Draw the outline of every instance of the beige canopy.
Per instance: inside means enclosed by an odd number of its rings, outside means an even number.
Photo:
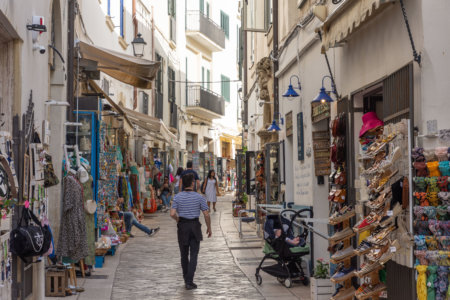
[[[172,133],[171,133],[162,120],[136,111],[125,108],[122,108],[132,123],[144,130],[157,139],[169,143],[172,147],[179,148],[177,137]],[[152,135],[153,132],[156,135]]]
[[[160,62],[151,61],[118,52],[89,44],[79,41],[78,44],[82,57],[91,60],[98,62],[98,69],[112,77],[120,81],[131,85],[135,87],[146,89],[151,89],[153,80],[160,66]]]
[[[327,19],[322,26],[323,35],[322,44],[322,52],[326,51],[330,48],[334,47],[348,38],[364,23],[371,19],[379,13],[389,4],[396,2],[392,0],[347,0],[340,5]]]

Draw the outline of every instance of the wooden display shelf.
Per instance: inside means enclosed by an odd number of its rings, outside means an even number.
[[[356,215],[355,211],[353,210],[350,214],[340,219],[339,218],[335,218],[337,219],[335,220],[330,219],[329,222],[330,225],[336,225],[341,223],[347,220],[348,220]]]
[[[360,228],[354,227],[352,228],[354,232],[359,234],[360,233],[374,229],[378,226],[378,222],[375,222],[371,224],[368,226],[364,226],[366,227]]]
[[[342,241],[353,238],[353,237],[357,235],[353,232],[351,235],[341,238],[337,240],[329,240],[329,245],[332,246],[333,246],[341,242]]]
[[[364,255],[368,253],[373,249],[375,249],[375,247],[372,247],[365,250],[366,251],[359,252],[355,250],[355,255],[360,256]]]
[[[354,251],[353,253],[343,258],[338,260],[330,259],[330,262],[334,264],[338,264],[345,261],[349,260],[353,257],[357,255],[356,254]]]
[[[375,296],[383,291],[387,289],[387,288],[385,285],[384,287],[363,295],[359,295],[357,297],[355,294],[355,297],[359,300],[367,299]]]
[[[352,272],[348,274],[344,277],[343,278],[335,279],[331,278],[330,280],[334,283],[336,284],[339,283],[344,282],[351,279],[351,278],[356,276],[355,273],[355,271],[352,271]]]
[[[380,265],[378,266],[374,269],[368,272],[361,275],[355,272],[356,277],[361,278],[363,278],[369,276],[369,275],[379,271],[380,270],[384,268],[384,265]]]

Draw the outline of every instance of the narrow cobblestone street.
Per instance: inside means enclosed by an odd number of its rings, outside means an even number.
[[[198,285],[198,289],[190,291],[185,290],[181,272],[180,259],[176,233],[176,223],[169,217],[169,212],[146,215],[143,223],[150,227],[160,226],[160,231],[155,237],[148,237],[142,232],[133,227],[134,238],[130,239],[125,245],[120,246],[115,256],[106,256],[106,261],[103,268],[96,269],[92,276],[78,279],[78,285],[83,287],[85,291],[77,295],[64,298],[51,298],[55,299],[97,300],[118,299],[246,299],[291,300],[296,299],[309,300],[309,287],[298,284],[289,289],[278,283],[276,279],[262,272],[263,283],[260,287],[256,284],[254,274],[257,266],[263,255],[261,249],[262,243],[260,238],[250,236],[256,231],[247,225],[242,228],[247,239],[240,239],[237,230],[237,219],[232,217],[231,208],[232,195],[227,195],[219,198],[217,205],[217,212],[212,212],[211,216],[212,222],[213,236],[208,239],[205,235],[200,247],[199,260],[194,280]],[[204,233],[207,227],[202,226]]]
[[[126,248],[122,253],[114,281],[112,299],[187,299],[191,298],[198,299],[263,299],[263,297],[234,262],[233,256],[228,248],[220,226],[220,216],[229,205],[228,201],[218,203],[219,210],[211,215],[213,234],[212,238],[207,238],[204,232],[204,239],[201,244],[195,281],[198,285],[198,289],[186,292],[182,278],[176,232],[176,222],[170,218],[169,212],[154,215],[148,218],[152,227],[157,224],[162,229],[155,237],[149,238],[139,231],[135,238],[130,240]],[[201,228],[206,232],[206,225]]]

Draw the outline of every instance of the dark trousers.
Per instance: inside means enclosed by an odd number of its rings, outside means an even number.
[[[192,283],[196,269],[200,243],[194,236],[189,239],[189,245],[183,245],[179,243],[183,276],[185,283]]]
[[[201,225],[197,219],[193,220],[188,220],[181,218],[178,224],[178,240],[180,251],[182,271],[183,271],[183,276],[185,283],[192,283],[196,269],[200,243],[202,239],[201,229]]]

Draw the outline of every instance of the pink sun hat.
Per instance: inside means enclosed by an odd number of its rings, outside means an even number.
[[[360,139],[366,132],[370,130],[384,125],[383,121],[380,120],[377,116],[375,112],[368,112],[362,116],[363,125],[360,131],[359,135]]]

